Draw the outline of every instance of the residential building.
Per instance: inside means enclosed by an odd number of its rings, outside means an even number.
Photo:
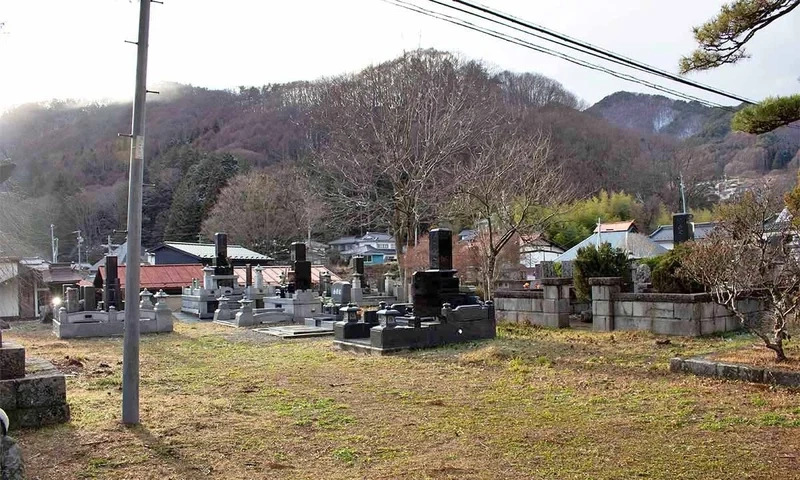
[[[661,225],[648,237],[654,242],[669,250],[674,249],[674,236],[673,225]],[[700,223],[692,223],[695,240],[700,240],[707,237],[716,226],[716,222],[702,222]]]
[[[625,231],[612,231],[604,233],[594,233],[590,236],[565,252],[555,259],[556,262],[563,262],[576,260],[578,249],[592,245],[598,246],[604,243],[609,243],[612,248],[619,248],[627,252],[633,259],[649,258],[661,255],[667,252],[668,249],[651,240],[648,236],[642,234]]]
[[[339,253],[344,259],[348,259],[354,256],[363,256],[365,265],[383,264],[397,259],[396,243],[394,237],[386,233],[368,232],[364,236],[358,237],[350,236],[340,238],[329,243],[330,247]]]
[[[152,265],[183,265],[200,263],[206,265],[213,263],[215,256],[215,246],[212,242],[207,244],[183,242],[165,242],[160,245],[147,251],[148,263]],[[248,264],[267,264],[272,258],[238,245],[228,245],[227,250],[228,257],[234,266],[244,266]]]
[[[526,268],[532,268],[543,261],[554,261],[557,257],[565,252],[564,248],[540,236],[522,237],[520,240],[520,264]]]
[[[64,285],[77,285],[84,277],[68,263],[58,263],[52,264],[38,257],[2,257],[0,261],[0,318],[7,319],[36,318],[42,306],[49,305],[54,296],[61,296]]]

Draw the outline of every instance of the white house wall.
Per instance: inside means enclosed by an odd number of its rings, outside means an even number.
[[[0,317],[19,317],[19,280],[15,277],[0,284]]]

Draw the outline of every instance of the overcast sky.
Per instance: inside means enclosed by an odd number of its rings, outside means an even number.
[[[152,5],[149,82],[172,81],[214,88],[223,88],[316,78],[356,70],[419,47],[447,50],[483,60],[496,69],[539,72],[556,79],[591,104],[618,90],[652,92],[651,90],[483,35],[374,0],[165,0],[164,5]],[[133,94],[136,47],[122,42],[136,39],[139,2],[126,0],[0,0],[0,22],[6,22],[5,34],[0,35],[0,109],[23,102],[62,98],[130,100]],[[482,0],[486,5],[675,73],[679,57],[694,48],[690,28],[712,17],[723,2],[719,0],[615,0],[608,2],[585,0]],[[800,91],[800,56],[797,51],[800,16],[800,11],[786,16],[758,34],[748,47],[754,58],[738,65],[723,67],[713,72],[690,76],[694,79],[754,99]],[[731,103],[715,95],[672,86],[710,100]],[[429,9],[436,7],[426,0],[410,0]]]

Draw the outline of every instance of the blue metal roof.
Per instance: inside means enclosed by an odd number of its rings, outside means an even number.
[[[622,232],[606,232],[608,233],[593,234],[558,257],[554,260],[559,262],[576,260],[578,249],[592,245],[597,245],[603,243],[609,243],[612,248],[619,248],[629,253],[632,258],[648,258],[658,256],[667,253],[667,249],[656,243],[646,236],[638,233]]]

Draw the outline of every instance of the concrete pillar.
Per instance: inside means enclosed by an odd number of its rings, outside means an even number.
[[[569,327],[569,322],[570,306],[567,286],[571,284],[571,278],[545,278],[541,280],[544,292],[542,303],[543,319],[545,326],[553,328],[565,328]]]
[[[592,314],[593,330],[598,331],[612,331],[615,329],[614,320],[614,299],[620,291],[622,282],[622,278],[618,277],[600,277],[596,278],[589,278],[588,282],[591,287],[592,293]]]

